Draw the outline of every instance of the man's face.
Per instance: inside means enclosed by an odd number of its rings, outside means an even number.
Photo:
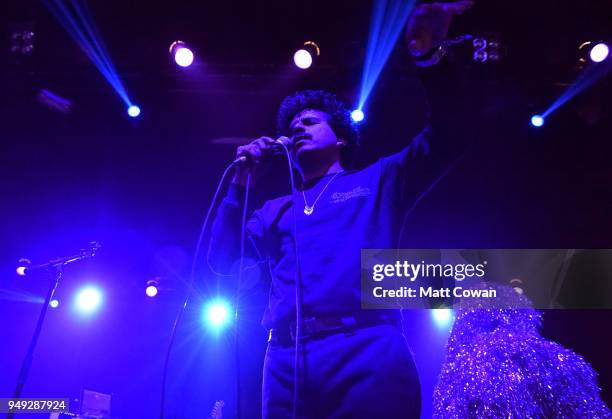
[[[338,139],[328,122],[330,117],[326,112],[315,110],[306,109],[295,116],[289,126],[293,147],[292,151],[298,162],[315,158],[327,163],[340,159],[341,140]]]

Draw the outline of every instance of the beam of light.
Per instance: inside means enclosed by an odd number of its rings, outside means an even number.
[[[540,127],[543,126],[544,122],[544,118],[540,115],[533,115],[531,118],[531,122],[532,126],[536,127]]]
[[[609,53],[609,48],[607,44],[603,43],[599,43],[592,47],[592,48],[589,53],[589,56],[592,61],[596,63],[599,63],[603,61],[608,57]]]
[[[294,63],[298,68],[303,69],[307,69],[311,67],[313,60],[311,53],[305,49],[300,49],[295,52],[293,57]]]
[[[363,121],[365,117],[364,112],[360,109],[356,109],[351,112],[351,119],[355,122],[359,122]]]
[[[56,94],[46,89],[41,89],[36,98],[39,103],[43,104],[49,108],[65,114],[69,113],[72,105],[71,101],[67,99],[63,98]]]
[[[609,73],[612,68],[612,60],[605,60],[605,61],[588,66],[579,76],[560,96],[541,116],[544,120],[553,112],[577,95],[605,77]]]
[[[402,1],[400,0],[374,0],[368,43],[367,42],[366,56],[362,76],[358,109],[362,110],[376,82],[394,47],[406,21],[415,4],[415,0]]]
[[[93,286],[88,286],[81,289],[77,294],[75,300],[75,307],[80,314],[88,315],[93,313],[100,307],[102,303],[103,297],[101,290]]]
[[[207,328],[214,332],[219,332],[229,325],[231,323],[232,311],[231,305],[223,299],[216,299],[209,302],[204,308],[203,315],[203,319]]]
[[[28,293],[21,291],[17,291],[9,289],[0,288],[0,300],[14,301],[30,303],[39,304],[44,304],[45,299],[39,296]]]
[[[453,310],[445,308],[439,308],[437,309],[431,309],[431,315],[433,320],[436,325],[441,328],[448,328],[452,324],[453,320]]]
[[[45,5],[50,12],[54,16],[93,63],[127,106],[131,106],[132,104],[106,49],[101,36],[89,11],[86,4],[83,0],[70,0],[70,8],[65,0],[44,0]]]

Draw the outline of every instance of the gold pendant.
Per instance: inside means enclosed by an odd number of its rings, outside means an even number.
[[[314,209],[313,207],[306,205],[305,205],[304,209],[304,213],[307,215],[311,215],[313,213]]]

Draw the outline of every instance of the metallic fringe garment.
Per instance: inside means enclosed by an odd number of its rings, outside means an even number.
[[[539,334],[543,314],[531,308],[511,309],[492,309],[473,307],[462,307],[458,312],[447,346],[446,359],[434,392],[434,418],[612,418],[612,414],[600,397],[596,373],[584,359],[572,351],[546,339]],[[511,287],[499,288],[498,294],[524,307],[526,298],[516,293]]]

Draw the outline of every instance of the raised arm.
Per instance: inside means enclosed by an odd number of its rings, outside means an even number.
[[[416,6],[408,19],[405,38],[408,51],[419,68],[418,73],[425,91],[428,105],[428,123],[426,128],[398,153],[381,160],[384,179],[392,184],[402,205],[409,208],[422,196],[435,185],[436,181],[445,175],[466,149],[470,135],[465,128],[472,125],[464,119],[463,108],[460,104],[465,102],[464,84],[459,73],[444,59],[447,52],[445,42],[453,17],[462,14],[473,5],[469,0],[450,3],[429,3]]]

